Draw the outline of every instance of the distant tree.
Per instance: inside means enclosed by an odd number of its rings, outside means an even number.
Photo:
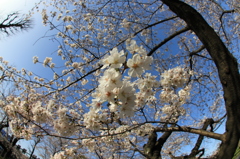
[[[62,150],[62,147],[67,144],[67,141],[63,139],[59,138],[54,138],[56,137],[47,136],[49,137],[45,137],[37,147],[38,152],[40,152],[40,154],[41,158],[46,159],[51,158],[51,156],[55,156],[54,155]]]
[[[15,13],[8,14],[6,17],[2,16],[1,15],[0,26],[0,33],[3,33],[9,36],[9,35],[14,34],[17,32],[21,31],[25,31],[32,27],[32,20],[26,16],[22,16],[17,12],[13,12]]]
[[[30,152],[29,150],[30,154],[29,159],[31,159],[35,158],[35,157],[34,153],[36,149],[38,144],[41,142],[41,138],[39,137],[37,137],[33,139],[33,143],[31,145]]]
[[[58,137],[54,137],[48,136],[46,137],[41,139],[41,141],[38,145],[36,149],[39,153],[39,156],[43,159],[48,159],[57,154],[63,150],[69,147],[70,146],[71,148],[71,140],[63,139]],[[76,159],[87,159],[85,158],[83,151],[81,155],[81,153],[77,153],[77,150],[75,150],[75,157],[77,156],[78,158]]]

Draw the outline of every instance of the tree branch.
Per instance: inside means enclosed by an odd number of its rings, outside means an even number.
[[[175,37],[181,34],[182,33],[186,32],[187,31],[191,29],[188,27],[186,27],[174,33],[168,37],[166,38],[152,49],[148,54],[148,56],[151,56],[155,51],[166,43],[171,40]]]
[[[8,35],[10,35],[10,33],[14,33],[16,31],[24,31],[30,28],[31,28],[32,24],[32,20],[31,20],[27,18],[19,18],[19,13],[17,12],[10,14],[1,22],[0,23],[0,31],[1,31],[7,34]]]
[[[209,137],[219,140],[223,141],[224,139],[224,135],[212,132],[207,131],[205,130],[193,128],[187,127],[182,127],[178,126],[180,127],[171,127],[167,128],[157,127],[154,129],[154,131],[159,132],[165,132],[174,131],[187,132],[196,134],[203,135],[207,137]]]
[[[199,154],[200,149],[199,151],[199,149],[201,145],[204,138],[204,137],[203,135],[199,135],[198,139],[196,143],[189,156],[190,157],[194,157],[198,154]],[[212,130],[212,125],[214,122],[212,118],[208,118],[210,119],[206,119],[203,125],[202,130],[206,130],[209,125],[211,126],[211,132]]]

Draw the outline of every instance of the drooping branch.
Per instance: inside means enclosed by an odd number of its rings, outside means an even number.
[[[134,33],[133,36],[135,36],[142,32],[142,31],[158,25],[158,24],[162,24],[163,23],[174,19],[178,17],[176,16],[172,16],[174,17],[171,17],[164,19],[152,24],[150,24]],[[169,41],[176,36],[175,33],[172,35],[168,38],[167,38],[161,43],[164,43],[160,46],[158,48],[160,47],[168,41]],[[119,46],[119,45],[124,43],[128,38],[124,38],[126,39],[121,40],[121,42],[120,42],[115,46]],[[151,51],[152,52],[151,55],[155,50],[156,52],[156,48],[153,52]],[[181,34],[181,29],[180,32],[179,34]],[[150,55],[151,54],[147,55],[150,56]]]
[[[172,20],[178,17],[176,16],[172,16],[174,17],[167,18],[152,24],[148,25],[135,33],[134,32],[134,36],[135,36],[144,30],[152,27],[165,22],[168,21]]]
[[[236,11],[234,10],[227,10],[223,11],[219,19],[221,23],[220,24],[221,28],[220,26],[219,31],[222,27],[222,30],[227,41],[229,41],[229,40],[226,33],[223,23],[222,18],[224,15],[224,14],[229,13],[233,13]]]
[[[32,20],[28,18],[20,17],[19,18],[19,14],[18,12],[14,12],[14,13],[8,15],[4,20],[0,22],[0,32],[3,32],[7,34],[8,35],[15,33],[17,31],[25,31],[30,28],[31,28],[32,24]]]
[[[240,79],[237,60],[236,60],[226,47],[220,38],[215,32],[213,28],[209,26],[209,25],[205,20],[195,9],[183,2],[178,0],[161,0],[165,4],[175,13],[182,19],[185,21],[190,28],[198,37],[206,48],[213,60],[217,67],[219,76],[221,82],[223,87],[225,104],[227,115],[226,130],[225,137],[221,145],[219,153],[218,158],[223,159],[228,158],[232,158],[234,154],[236,148],[240,137],[240,123],[239,119],[240,113]]]

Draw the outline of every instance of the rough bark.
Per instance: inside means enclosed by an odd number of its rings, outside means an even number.
[[[155,146],[157,138],[157,133],[154,131],[149,135],[147,145],[146,143],[143,147],[144,149],[144,153],[148,156],[150,156],[148,158],[152,157],[153,153],[153,150]]]
[[[147,144],[144,145],[144,153],[147,157],[149,159],[161,159],[161,151],[164,144],[172,133],[171,131],[169,132],[162,133],[164,134],[158,139],[157,138],[157,134],[154,130],[149,136]]]
[[[156,159],[160,159],[161,157],[161,151],[163,147],[164,143],[165,143],[172,133],[172,131],[168,132],[166,132],[160,137],[156,143],[156,144],[153,151],[153,157],[151,158]]]
[[[178,0],[162,0],[162,2],[168,6],[175,14],[185,21],[192,31],[196,32],[195,33],[204,45],[212,58],[217,67],[220,80],[221,81],[224,93],[224,97],[227,116],[226,127],[226,131],[224,135],[225,136],[220,147],[220,150],[217,158],[221,159],[232,158],[237,147],[240,136],[240,120],[238,119],[240,115],[240,80],[237,61],[229,51],[220,38],[199,13],[193,8],[185,3]]]

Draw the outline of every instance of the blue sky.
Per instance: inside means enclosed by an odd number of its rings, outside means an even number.
[[[37,72],[40,76],[44,76],[43,71],[39,71],[39,69],[44,69],[41,64],[34,65],[32,61],[32,57],[36,55],[39,56],[39,60],[42,61],[44,60],[46,56],[52,57],[50,53],[54,52],[57,48],[57,44],[52,42],[52,41],[45,38],[41,38],[46,32],[49,28],[43,26],[40,13],[35,13],[32,18],[33,20],[33,27],[27,31],[19,32],[14,35],[9,36],[9,37],[1,35],[0,44],[1,49],[0,54],[5,60],[9,62],[9,64],[14,66],[18,69],[24,68],[30,71]],[[26,14],[36,5],[34,4],[40,0],[0,0],[0,16],[4,17],[11,12],[18,11],[22,14]]]

